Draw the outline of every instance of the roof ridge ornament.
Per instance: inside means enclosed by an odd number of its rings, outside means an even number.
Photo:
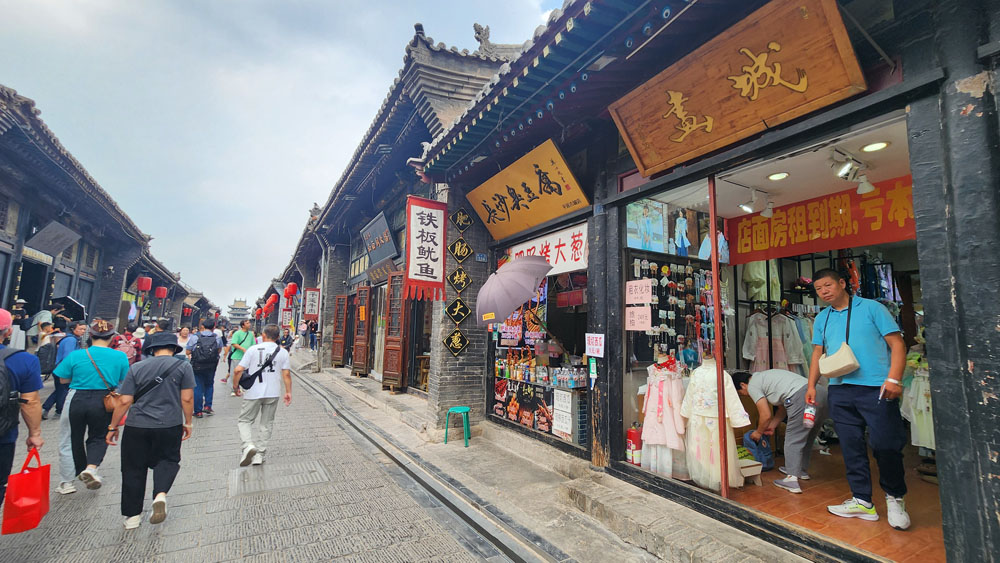
[[[482,55],[489,57],[497,57],[497,50],[495,45],[490,40],[490,29],[488,25],[484,26],[478,23],[473,23],[474,32],[474,36],[477,42],[479,42],[480,46],[478,50]]]

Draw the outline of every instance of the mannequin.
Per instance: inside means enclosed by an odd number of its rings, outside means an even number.
[[[687,235],[688,227],[685,210],[681,208],[678,212],[678,216],[675,222],[675,227],[674,240],[678,256],[688,257],[688,248],[692,245]]]

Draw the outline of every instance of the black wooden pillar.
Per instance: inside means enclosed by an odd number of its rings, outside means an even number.
[[[947,77],[939,94],[912,103],[907,114],[916,224],[931,373],[940,491],[949,561],[987,561],[1000,551],[1000,460],[1000,380],[1000,255],[995,251],[1000,240],[997,123],[995,98],[984,86],[990,79],[977,56],[977,48],[988,39],[987,23],[1000,17],[981,0],[942,0],[933,6],[932,59],[945,68]]]
[[[605,348],[604,357],[596,359],[598,372],[598,376],[589,395],[590,401],[590,411],[591,465],[599,469],[608,466],[610,462],[609,436],[615,430],[611,427],[609,394],[611,388],[609,376],[609,367],[612,357],[609,346],[614,337],[609,331],[608,318],[610,314],[608,302],[608,231],[615,226],[609,221],[608,214],[600,205],[594,205],[595,213],[588,221],[588,245],[589,249],[587,293],[588,308],[587,323],[587,333],[605,334]],[[606,190],[603,173],[595,189],[594,202],[605,199]]]

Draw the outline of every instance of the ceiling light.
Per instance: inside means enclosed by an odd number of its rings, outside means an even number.
[[[763,217],[768,218],[773,216],[774,203],[768,196],[766,208],[759,214]]]
[[[861,150],[867,153],[876,152],[884,149],[888,147],[890,143],[888,142],[876,142],[864,146]]]
[[[747,202],[745,203],[739,205],[739,206],[744,212],[748,213],[752,213],[753,211],[752,203],[751,202]]]
[[[757,199],[757,191],[751,188],[751,200],[745,203],[739,205],[740,209],[747,213],[753,213],[755,210]]]
[[[848,160],[840,165],[836,173],[837,177],[846,178],[850,174],[851,170],[855,165],[852,161]]]
[[[848,181],[856,181],[860,171],[867,168],[866,164],[860,161],[851,154],[839,149],[834,149],[831,155],[830,164],[834,172],[838,177]]]
[[[778,172],[776,173],[770,174],[767,178],[772,181],[779,181],[784,179],[788,177],[790,173],[784,172]]]
[[[871,183],[869,181],[866,175],[862,175],[858,177],[858,181],[859,181],[856,193],[860,195],[870,193],[875,191],[875,186]]]

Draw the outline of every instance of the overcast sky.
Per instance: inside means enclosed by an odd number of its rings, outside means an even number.
[[[402,64],[405,47],[419,21],[434,41],[474,51],[473,22],[489,25],[493,43],[523,43],[562,0],[449,1],[353,0],[198,0],[33,0],[3,3],[0,27],[6,55],[0,57],[0,83],[34,100],[49,128],[144,232],[153,236],[153,255],[220,306],[259,295],[288,262],[313,202],[323,204],[381,105]]]

